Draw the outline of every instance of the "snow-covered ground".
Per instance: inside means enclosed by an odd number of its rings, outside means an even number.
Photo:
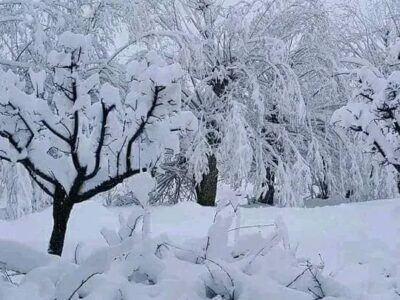
[[[281,215],[288,228],[291,248],[297,248],[297,256],[309,258],[312,262],[318,264],[323,260],[325,265],[324,274],[332,277],[339,282],[375,294],[388,289],[395,290],[400,287],[400,283],[392,278],[399,278],[399,274],[393,274],[396,270],[394,264],[399,261],[400,253],[400,200],[395,199],[315,208],[241,208],[242,226],[266,224],[272,223],[277,216]],[[72,257],[77,243],[83,243],[81,249],[86,252],[105,245],[104,240],[99,231],[104,227],[117,229],[119,225],[118,218],[119,214],[127,216],[131,208],[106,208],[96,201],[90,201],[75,207],[70,220],[64,253],[66,258]],[[181,242],[187,239],[206,236],[215,212],[214,208],[201,207],[194,203],[182,203],[172,207],[153,207],[151,213],[152,223],[151,231],[153,235],[168,233],[170,240]],[[0,239],[7,239],[21,242],[41,251],[45,252],[52,224],[51,209],[38,213],[29,215],[12,222],[0,221]],[[256,228],[244,229],[250,231],[261,231],[267,235],[272,227]],[[400,299],[394,292],[393,299]]]

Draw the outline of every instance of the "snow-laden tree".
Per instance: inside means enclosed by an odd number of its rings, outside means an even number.
[[[338,191],[337,181],[338,151],[342,142],[338,136],[332,129],[329,123],[332,112],[346,96],[346,90],[341,77],[337,76],[338,66],[339,49],[335,43],[335,31],[333,27],[334,22],[329,14],[328,5],[323,1],[316,1],[300,0],[289,3],[286,13],[281,15],[279,20],[273,24],[271,29],[274,34],[283,38],[289,46],[289,61],[298,79],[302,96],[305,103],[305,122],[296,126],[293,131],[298,137],[297,147],[304,162],[302,168],[306,175],[304,184],[308,186],[307,196],[316,197],[326,199]]]
[[[122,78],[115,78],[112,83],[100,78],[99,73],[107,64],[94,59],[97,57],[89,35],[66,32],[59,36],[56,49],[42,55],[47,64],[47,69],[29,70],[29,80],[25,81],[19,76],[10,71],[0,71],[1,109],[0,113],[1,159],[22,164],[40,187],[53,198],[53,211],[54,225],[48,252],[61,255],[68,219],[74,204],[85,201],[100,193],[110,190],[126,179],[141,172],[149,171],[156,166],[165,148],[178,150],[179,144],[178,131],[192,120],[179,118],[181,90],[178,81],[182,73],[179,65],[167,63],[154,52],[149,52],[143,60],[131,62],[124,67],[120,67]]]
[[[311,169],[314,187],[311,191],[312,195],[322,197],[330,196],[339,197],[346,201],[362,201],[379,197],[393,197],[392,188],[382,188],[382,182],[392,183],[393,177],[386,168],[371,163],[371,153],[360,152],[357,137],[341,135],[329,122],[331,116],[334,111],[345,104],[351,96],[354,85],[350,77],[354,69],[362,66],[377,67],[384,75],[395,66],[388,59],[388,46],[392,44],[396,36],[396,8],[395,1],[386,1],[384,6],[381,1],[368,0],[366,1],[350,1],[341,5],[325,3],[325,8],[319,13],[315,13],[313,19],[310,14],[310,20],[318,20],[319,23],[309,22],[309,29],[300,31],[313,38],[306,43],[312,51],[300,51],[298,57],[306,57],[299,65],[301,90],[306,102],[310,133],[306,135],[310,140],[307,160]]]
[[[186,153],[188,167],[198,184],[196,189],[198,202],[204,205],[214,205],[218,179],[223,180],[235,187],[250,181],[256,186],[256,194],[261,195],[276,186],[273,171],[280,162],[289,166],[297,159],[296,143],[285,143],[293,137],[288,134],[288,127],[302,121],[303,103],[296,76],[290,66],[286,44],[279,38],[270,35],[268,24],[285,11],[285,1],[243,1],[230,6],[222,1],[185,1],[166,0],[162,1],[148,1],[148,11],[153,12],[151,21],[154,26],[171,31],[184,33],[178,47],[165,43],[155,45],[171,49],[170,54],[178,59],[187,73],[187,79],[185,87],[185,102],[199,119],[199,129]],[[290,172],[290,168],[284,168],[285,172]],[[283,145],[287,151],[280,151]]]
[[[286,1],[284,10],[272,22],[266,23],[269,27],[268,33],[275,37],[282,39],[288,47],[289,63],[297,78],[305,105],[304,112],[305,121],[287,129],[290,137],[298,152],[297,156],[299,160],[293,162],[289,171],[284,173],[286,189],[279,188],[276,199],[285,201],[280,194],[284,191],[290,191],[283,198],[294,198],[302,193],[302,196],[323,198],[340,197],[343,201],[369,199],[374,197],[377,176],[373,175],[378,173],[382,176],[385,172],[376,167],[371,168],[368,155],[361,155],[356,147],[349,142],[347,137],[338,134],[330,124],[330,119],[334,111],[345,104],[351,91],[346,75],[350,71],[340,62],[344,55],[348,55],[348,51],[338,41],[342,33],[337,24],[336,15],[332,15],[329,8],[330,4],[323,1],[294,0]],[[302,180],[300,186],[296,184],[300,176]],[[303,185],[307,185],[307,189],[300,189]]]
[[[88,34],[94,33],[92,40],[96,54],[102,58],[107,57],[109,48],[114,44],[115,34],[120,29],[123,13],[132,9],[131,3],[123,1],[109,1],[99,0],[89,1],[71,0],[49,1],[37,0],[18,1],[2,0],[0,4],[0,48],[1,58],[0,63],[12,66],[27,66],[27,61],[36,64],[46,64],[46,60],[42,60],[42,52],[50,47],[54,47],[57,40],[56,36],[66,31],[77,32]]]
[[[332,117],[332,123],[337,126],[344,128],[356,133],[360,133],[364,138],[368,151],[375,153],[377,158],[384,164],[388,165],[398,173],[400,172],[400,152],[398,146],[400,142],[400,127],[399,123],[400,105],[400,71],[394,71],[387,76],[376,68],[370,67],[362,67],[356,71],[356,85],[354,95],[347,105],[335,111]],[[395,64],[399,62],[400,50],[400,42],[395,43],[397,44],[392,45],[389,58]],[[398,181],[398,189],[400,190],[400,181]]]
[[[336,5],[333,12],[337,33],[336,38],[336,43],[340,48],[343,56],[341,60],[356,67],[365,66],[373,66],[379,68],[381,72],[389,72],[395,66],[388,62],[388,57],[390,49],[400,35],[400,7],[397,0],[387,0],[383,1],[377,0],[353,0]]]
[[[97,33],[92,36],[92,41],[95,45],[94,49],[99,57],[107,56],[108,48],[112,47],[114,42],[114,36],[120,28],[122,12],[129,11],[132,5],[123,1],[82,1],[78,0],[58,1],[11,1],[5,0],[0,2],[0,65],[10,69],[29,80],[28,68],[47,68],[46,57],[41,54],[56,46],[57,36],[64,31],[81,32],[86,34]],[[3,183],[9,192],[19,184],[33,186],[33,195],[31,201],[33,211],[41,210],[51,204],[50,200],[37,185],[31,180],[32,184],[23,181],[24,176],[19,176],[17,183],[3,179]],[[7,172],[9,164],[5,163],[2,171]],[[103,68],[102,74],[108,73],[108,68]],[[3,177],[10,179],[11,175]],[[15,202],[7,201],[10,205]]]

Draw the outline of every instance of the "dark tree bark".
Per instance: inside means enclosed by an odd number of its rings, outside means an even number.
[[[57,187],[53,199],[53,228],[49,244],[48,253],[51,254],[61,256],[63,249],[67,225],[73,206],[73,202],[68,198],[63,190]]]
[[[328,166],[325,160],[324,156],[321,156],[323,167],[323,173],[322,177],[319,181],[320,195],[317,196],[322,199],[328,199],[329,197],[329,186],[328,182],[327,175],[326,175],[328,171]]]
[[[397,190],[399,194],[400,192],[400,180],[398,180],[397,183]]]
[[[203,178],[198,186],[196,186],[196,191],[197,201],[200,205],[207,206],[215,206],[215,202],[217,190],[218,176],[217,161],[215,155],[211,154],[213,155],[208,156],[208,165],[209,171],[207,174],[203,174]]]
[[[326,181],[326,176],[324,176],[324,178],[319,182],[320,194],[317,196],[321,199],[328,199],[329,197],[329,187]]]
[[[260,196],[259,201],[260,203],[267,204],[273,206],[274,204],[275,186],[274,181],[275,183],[275,175],[273,171],[269,166],[266,171],[266,180],[265,184],[268,188],[267,192],[264,194]]]

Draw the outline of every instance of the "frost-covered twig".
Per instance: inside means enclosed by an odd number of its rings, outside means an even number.
[[[317,294],[313,292],[312,291],[310,288],[308,290],[314,294],[316,296],[318,296],[319,297],[315,300],[319,299],[323,299],[325,296],[325,294],[323,290],[322,285],[320,281],[317,277],[317,274],[312,271],[312,266],[308,261],[308,270],[312,276],[314,281],[316,282],[316,286],[315,287],[320,291],[320,295]]]
[[[229,296],[228,300],[233,300],[235,296],[235,289],[234,285],[232,285],[231,292],[224,284],[223,287],[224,288],[227,295],[229,295]],[[206,265],[205,265],[214,283],[217,284],[217,283],[216,279],[210,268]],[[208,291],[212,291],[213,295],[211,296],[218,295],[218,293],[208,285],[206,285],[206,289],[207,287]],[[225,271],[229,278],[231,278],[229,274],[225,270],[221,268],[221,270]],[[231,284],[233,284],[233,281],[231,279]],[[214,300],[214,297],[213,298]],[[225,300],[225,297],[224,298]]]
[[[130,225],[126,225],[130,230],[130,232],[128,236],[130,237],[134,234],[133,233],[135,230],[138,223],[141,218],[144,218],[144,215],[139,215],[135,220],[133,227],[128,226]]]
[[[258,228],[269,227],[273,227],[276,225],[274,224],[265,224],[261,225],[257,225],[243,226],[235,228],[229,229],[228,232],[234,231],[237,230],[252,228]]]
[[[322,297],[316,293],[310,288],[308,288],[308,291],[314,295],[316,297],[315,300],[319,300],[324,298]]]
[[[267,248],[271,249],[273,245],[273,244],[279,236],[280,235],[276,234],[274,235],[273,235],[266,245],[259,250],[248,263],[244,269],[245,270],[249,270],[252,265],[259,255],[261,255]]]
[[[288,284],[287,283],[286,287],[290,287],[292,285],[298,280],[308,271],[311,275],[316,284],[315,288],[318,288],[319,292],[319,294],[318,294],[310,288],[308,288],[308,291],[312,293],[316,298],[316,300],[318,299],[322,299],[325,297],[325,293],[323,290],[322,285],[320,281],[317,276],[317,273],[313,271],[313,267],[315,267],[309,262],[311,261],[307,261],[306,264],[306,268],[298,275]],[[323,268],[324,265],[322,261],[322,256],[321,259],[321,264],[318,268]]]
[[[181,247],[165,242],[164,243],[158,244],[156,250],[156,254],[159,251],[162,246],[165,246],[166,248],[171,247],[179,250],[184,251],[190,252],[195,254],[199,256],[197,257],[200,257],[199,253],[193,250],[187,249],[185,249]],[[204,257],[201,258],[205,259]]]
[[[226,274],[230,281],[232,287],[234,288],[234,283],[233,279],[229,273],[218,263],[213,260],[205,258],[205,260],[214,264],[218,267]]]
[[[96,272],[94,273],[93,273],[86,278],[87,279],[82,280],[80,284],[79,285],[67,299],[67,300],[71,300],[73,297],[82,286],[89,280],[96,275],[101,274],[97,272]]]
[[[308,267],[307,267],[288,284],[287,283],[286,287],[290,287],[293,284],[308,271]]]

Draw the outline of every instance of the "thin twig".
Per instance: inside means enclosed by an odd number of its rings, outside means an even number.
[[[286,287],[289,287],[293,284],[302,276],[307,272],[308,268],[308,267],[306,268],[298,275],[288,284],[287,283]]]
[[[273,227],[276,225],[274,224],[265,224],[261,225],[257,225],[243,226],[235,228],[229,229],[228,232],[230,232],[236,230],[252,228],[256,228],[269,227]]]
[[[71,300],[78,290],[90,279],[94,276],[99,274],[101,274],[97,272],[95,273],[94,273],[90,275],[85,279],[81,281],[80,285],[76,288],[67,300]]]

